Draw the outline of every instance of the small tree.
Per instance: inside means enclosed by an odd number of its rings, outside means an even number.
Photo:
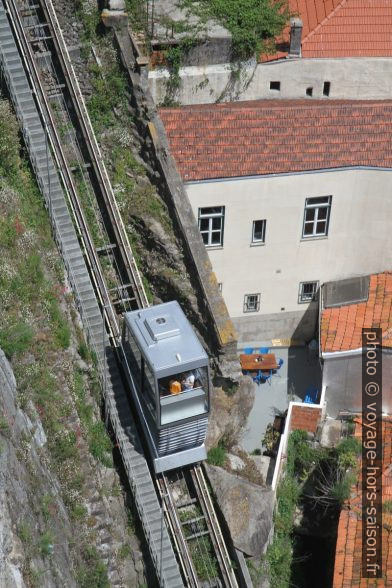
[[[287,0],[202,0],[199,6],[207,16],[214,18],[229,30],[232,36],[234,59],[246,59],[259,53],[274,52],[275,48],[275,40],[282,32],[290,16]]]

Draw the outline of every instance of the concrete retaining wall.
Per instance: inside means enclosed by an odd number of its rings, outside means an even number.
[[[242,64],[239,68],[229,63],[218,63],[211,65],[196,65],[180,68],[181,86],[175,98],[180,104],[191,104],[212,103],[218,101],[268,99],[321,99],[390,99],[392,92],[392,58],[374,58],[306,59],[287,58],[274,62],[259,64],[254,59]],[[166,82],[169,76],[168,69],[160,67],[149,72],[149,87],[154,100],[158,105],[165,97]],[[270,90],[271,81],[280,82],[280,90]],[[325,82],[330,82],[329,98],[323,94]],[[312,97],[308,96],[306,92],[312,87]]]

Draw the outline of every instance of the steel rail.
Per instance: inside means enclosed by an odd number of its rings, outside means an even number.
[[[188,587],[191,588],[198,588],[199,585],[197,575],[194,569],[192,561],[187,544],[175,506],[171,491],[169,482],[166,476],[163,473],[157,480],[158,487],[162,502],[166,507],[165,511],[171,532],[177,548],[177,552],[185,579]]]
[[[186,477],[188,473],[191,477],[197,500],[194,504],[200,506],[219,567],[220,577],[225,588],[238,588],[238,584],[215,511],[202,470],[200,465],[192,465],[178,470],[178,480],[182,478],[188,487],[189,495],[191,495]],[[200,583],[193,566],[190,552],[187,543],[187,538],[184,533],[184,528],[179,519],[175,499],[173,498],[172,485],[167,476],[163,473],[157,481],[162,500],[167,506],[167,519],[172,533],[176,538],[176,544],[181,557],[180,561],[183,567],[183,572],[190,587],[198,587]]]
[[[86,220],[84,216],[72,175],[65,157],[50,108],[45,95],[30,45],[27,40],[15,0],[4,0],[9,19],[20,48],[22,61],[30,75],[30,82],[36,98],[37,106],[43,121],[54,158],[70,203],[79,235],[85,252],[86,258],[101,307],[112,339],[119,339],[120,331],[99,261]]]
[[[41,7],[53,34],[53,39],[67,83],[77,117],[87,140],[86,145],[89,150],[89,155],[94,167],[99,186],[112,222],[112,225],[121,254],[124,259],[124,268],[130,272],[130,280],[134,285],[134,291],[139,307],[143,308],[149,305],[140,274],[134,259],[129,241],[107,172],[92,126],[80,87],[72,65],[64,38],[51,0],[37,0]]]
[[[225,584],[228,588],[238,588],[238,584],[233,570],[226,546],[211,498],[207,486],[202,469],[200,465],[194,465],[189,468],[195,487],[210,533],[210,535],[218,561],[223,580]]]

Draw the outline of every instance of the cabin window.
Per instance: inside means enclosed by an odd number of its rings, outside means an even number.
[[[134,384],[139,393],[141,389],[141,370],[142,360],[141,353],[132,334],[130,333],[129,329],[125,329],[125,341],[124,346],[125,356],[127,360]]]
[[[155,398],[155,382],[154,377],[150,368],[146,361],[142,357],[142,395],[147,405],[151,412],[155,412],[156,407]]]
[[[125,337],[124,348],[133,382],[139,397],[143,399],[150,412],[155,413],[156,407],[154,388],[154,378],[148,365],[142,356],[135,339],[129,329],[125,329]]]
[[[158,380],[158,385],[160,397],[161,415],[161,425],[172,423],[193,417],[201,415],[208,412],[208,374],[206,366],[174,374],[168,377],[162,378]]]

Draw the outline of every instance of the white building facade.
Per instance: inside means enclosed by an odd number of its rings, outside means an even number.
[[[310,339],[314,336],[318,312],[316,299],[319,285],[325,282],[379,272],[392,267],[392,169],[358,167],[307,172],[186,182],[186,189],[215,273],[241,342],[281,338]]]

